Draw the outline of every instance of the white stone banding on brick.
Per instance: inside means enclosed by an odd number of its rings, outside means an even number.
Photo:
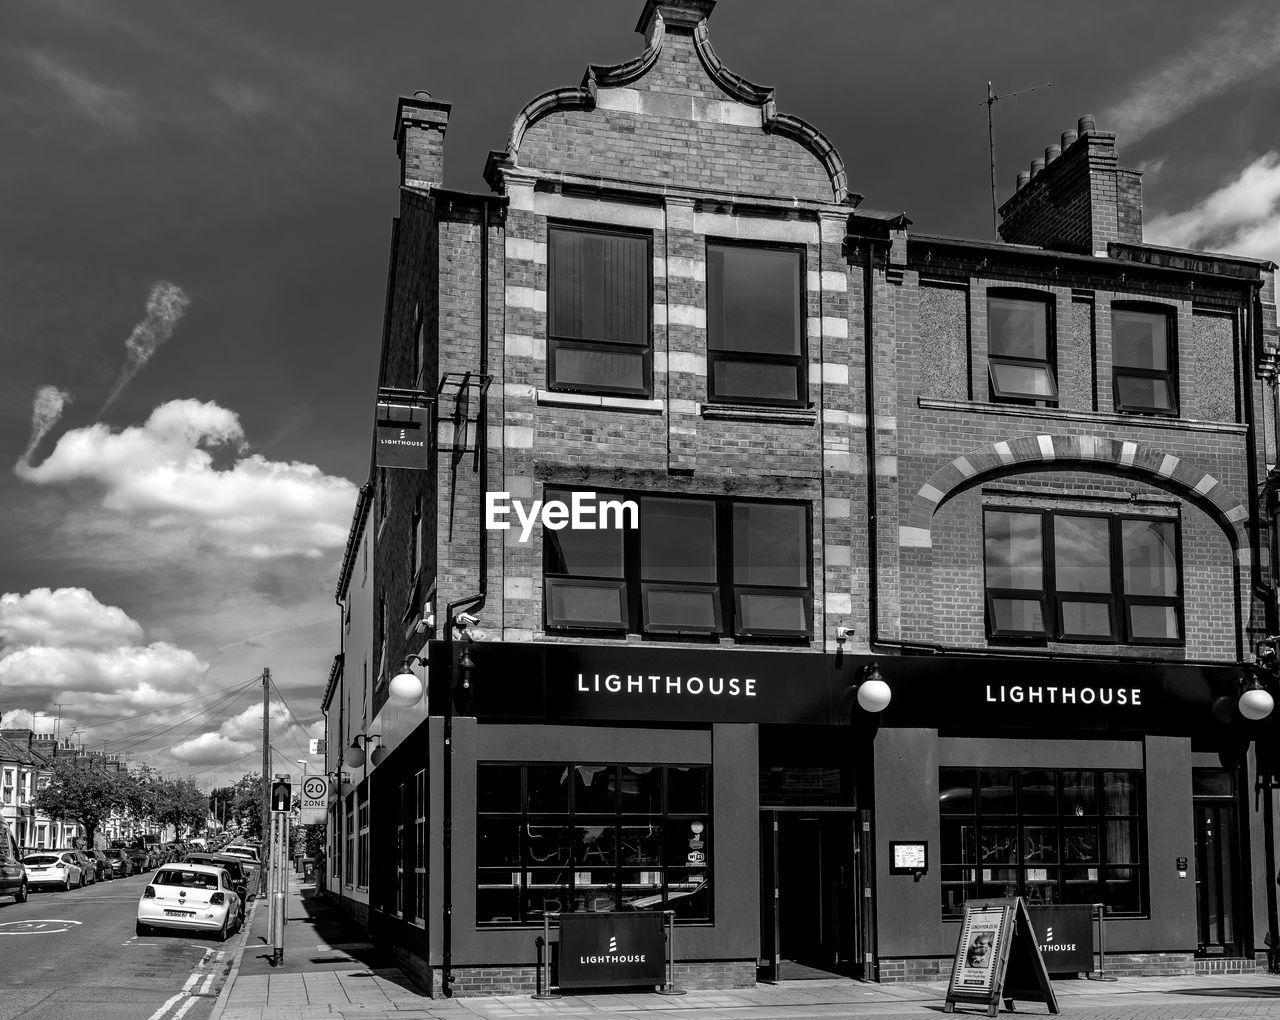
[[[706,309],[698,306],[679,304],[671,304],[668,308],[668,323],[674,325],[682,325],[706,329]]]
[[[1213,488],[1219,484],[1218,480],[1209,474],[1205,474],[1196,485],[1194,491],[1202,495],[1206,494]]]
[[[942,500],[944,493],[931,484],[926,483],[922,485],[918,493],[919,497],[931,503],[938,503]]]
[[[523,357],[545,360],[545,338],[510,333],[505,336],[504,349],[506,356]]]
[[[538,264],[547,264],[547,246],[545,242],[515,237],[508,235],[505,240],[505,251],[508,259],[521,260]]]
[[[847,519],[850,515],[851,502],[848,498],[828,497],[823,499],[824,514],[829,519]]]
[[[967,478],[974,476],[975,470],[965,455],[953,459],[952,464],[963,477]]]
[[[669,404],[671,414],[678,414],[697,415],[700,411],[700,404],[698,401],[682,399],[670,399]]]
[[[504,579],[504,598],[509,599],[531,599],[533,592],[533,579],[529,577],[515,577],[509,576]]]
[[[690,279],[701,282],[706,280],[706,264],[704,260],[677,256],[667,256],[667,272],[669,276]]]
[[[821,276],[821,280],[822,290],[833,292],[846,292],[848,282],[845,273],[830,271],[822,271]]]
[[[905,526],[899,526],[899,546],[907,548],[931,548],[932,543],[930,529]]]
[[[1037,436],[1037,441],[1042,457],[1047,460],[1053,460],[1056,456],[1052,437],[1047,435]]]
[[[834,614],[848,614],[852,612],[852,606],[851,595],[842,593],[834,593],[825,595],[824,602],[824,607],[826,612]]]
[[[1137,443],[1130,441],[1126,441],[1122,444],[1120,461],[1121,465],[1129,467],[1133,466],[1137,452]]]
[[[1007,465],[1015,463],[1016,459],[1007,441],[1002,441],[993,445],[993,449],[1003,464]]]
[[[1241,568],[1246,569],[1251,565],[1252,559],[1251,550],[1247,547],[1241,547],[1236,550],[1236,558],[1237,562]]]
[[[655,326],[667,326],[667,307],[665,303],[656,303],[653,307],[653,322]]]
[[[672,352],[667,355],[667,371],[672,372],[683,372],[706,377],[707,372],[705,355],[682,352]]]
[[[505,396],[517,398],[534,398],[538,392],[536,387],[532,385],[515,383],[504,383],[503,388],[503,392]]]
[[[508,285],[506,289],[506,298],[505,302],[508,307],[528,309],[539,312],[546,312],[546,291],[538,288]]]
[[[823,336],[837,338],[848,338],[848,320],[842,317],[830,316],[824,316],[821,320]]]
[[[1180,463],[1180,459],[1170,454],[1166,454],[1157,473],[1162,476],[1168,478],[1172,477]]]
[[[509,449],[531,449],[533,445],[534,431],[532,427],[524,426],[505,426],[503,439],[504,446]]]
[[[883,478],[896,478],[898,471],[898,460],[896,456],[890,455],[882,455],[876,457],[876,475]]]
[[[1237,523],[1243,520],[1247,517],[1247,510],[1242,504],[1238,504],[1226,513],[1226,519],[1233,523]]]

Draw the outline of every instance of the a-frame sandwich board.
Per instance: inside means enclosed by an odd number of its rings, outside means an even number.
[[[1025,902],[1021,897],[967,903],[948,988],[944,1012],[953,1013],[957,1003],[983,1005],[989,1017],[996,1017],[1003,999],[1006,1009],[1013,1010],[1014,999],[1044,1002],[1053,1015],[1060,1012]]]

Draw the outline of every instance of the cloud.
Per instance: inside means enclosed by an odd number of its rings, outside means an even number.
[[[177,285],[161,280],[152,285],[146,304],[146,315],[137,324],[126,341],[126,360],[116,384],[99,413],[100,418],[128,384],[149,361],[159,347],[169,339],[190,302],[188,295]]]
[[[60,418],[65,406],[72,399],[70,393],[53,386],[43,386],[37,391],[32,410],[32,434],[21,458],[22,463],[28,461],[42,440],[55,425]]]
[[[134,98],[130,93],[101,84],[42,50],[26,50],[25,55],[31,66],[57,86],[76,109],[102,127],[120,133],[131,133],[136,123],[136,110]]]
[[[1280,261],[1280,153],[1271,151],[1252,162],[1235,177],[1188,209],[1174,213],[1159,213],[1149,218],[1144,228],[1144,237],[1150,243],[1186,248],[1227,252],[1231,254]]]
[[[245,116],[251,116],[267,111],[270,107],[269,99],[263,92],[247,82],[218,78],[211,87],[212,94],[223,102],[231,112]]]
[[[1256,5],[1223,23],[1219,31],[1205,38],[1195,47],[1177,55],[1136,82],[1129,93],[1105,111],[1098,121],[1100,127],[1115,131],[1127,145],[1171,123],[1196,106],[1280,64],[1280,15],[1272,5]]]
[[[104,710],[152,710],[167,700],[174,702],[185,698],[208,667],[192,652],[161,641],[144,646],[125,646],[109,649],[38,645],[16,649],[0,658],[0,688],[7,698],[29,705],[48,703],[52,694],[73,693],[79,709],[90,714]]]
[[[95,715],[152,710],[185,701],[209,668],[195,653],[167,642],[144,643],[143,627],[118,607],[105,605],[85,588],[36,588],[24,594],[8,593],[0,596],[0,700],[8,707],[34,713],[61,700],[69,706],[63,715],[84,718]]]
[[[211,402],[175,399],[156,408],[145,423],[116,432],[100,423],[63,434],[47,459],[37,467],[21,462],[14,471],[26,481],[42,486],[92,483],[102,487],[101,507],[107,531],[122,528],[163,541],[177,539],[232,557],[264,560],[285,557],[318,558],[343,548],[357,489],[348,479],[326,475],[312,464],[268,460],[248,452],[238,415]],[[225,467],[215,462],[215,454],[231,462]]]
[[[83,588],[36,588],[25,594],[7,593],[0,596],[0,649],[38,645],[63,645],[81,648],[110,648],[138,643],[143,637],[143,628],[119,607],[103,605],[91,592]]]
[[[174,745],[169,752],[177,760],[190,765],[208,764],[244,754],[261,746],[262,722],[262,704],[256,704],[223,721],[216,730],[203,733]],[[272,732],[277,735],[276,743],[289,722],[289,715],[284,705],[276,700],[269,703],[269,720]]]

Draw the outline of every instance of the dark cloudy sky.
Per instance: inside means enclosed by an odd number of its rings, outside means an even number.
[[[221,780],[257,767],[252,701],[217,705],[211,719],[176,705],[198,694],[250,679],[268,664],[291,708],[314,733],[321,689],[339,636],[332,588],[356,486],[365,479],[390,226],[399,176],[392,138],[397,96],[425,88],[454,107],[446,141],[446,185],[479,191],[486,152],[503,146],[516,112],[540,91],[579,82],[587,63],[615,63],[638,54],[640,0],[334,3],[329,0],[10,0],[0,50],[0,462],[17,467],[0,475],[0,714],[48,730],[59,700],[65,733],[159,767]],[[990,237],[985,84],[1003,94],[1051,80],[1053,86],[996,106],[1001,202],[1019,170],[1086,112],[1117,134],[1123,164],[1145,168],[1147,240],[1280,258],[1280,168],[1275,129],[1280,100],[1280,6],[1188,0],[862,0],[722,0],[710,22],[712,44],[732,71],[776,89],[778,110],[810,120],[836,144],[867,207],[907,211],[921,232]],[[43,387],[50,431],[29,455],[33,402]],[[304,740],[279,717],[285,767]],[[166,712],[122,722],[111,720],[166,706]],[[169,724],[149,738],[143,724]]]

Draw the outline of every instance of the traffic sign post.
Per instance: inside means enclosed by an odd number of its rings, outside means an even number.
[[[329,778],[324,775],[305,775],[300,790],[300,824],[309,824],[326,821],[329,789]]]

